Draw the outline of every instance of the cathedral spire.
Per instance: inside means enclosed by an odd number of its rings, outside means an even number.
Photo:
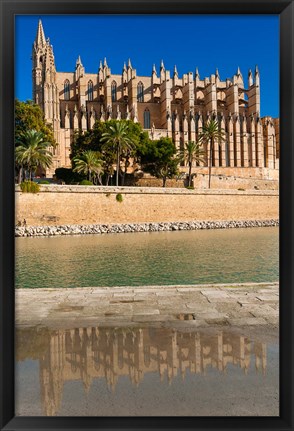
[[[178,73],[176,65],[174,67],[174,77],[178,77]]]
[[[241,74],[241,72],[239,66],[238,67],[236,74],[238,76],[242,75]]]
[[[76,59],[76,67],[81,66],[82,66],[81,58],[79,54],[77,61]]]
[[[80,55],[79,55],[77,60],[76,63],[76,79],[78,79],[83,76],[85,71],[82,63]]]
[[[248,76],[248,83],[249,87],[253,85],[253,77],[251,69],[249,69]]]
[[[255,67],[255,76],[258,75],[259,77],[259,70],[257,64]]]
[[[155,64],[153,64],[152,73],[153,74],[157,75],[157,73],[156,69]]]
[[[165,81],[166,77],[166,73],[164,65],[163,60],[161,60],[160,69],[160,82],[161,82]]]
[[[128,68],[131,69],[132,69],[132,66],[130,58],[128,60]]]
[[[195,78],[196,78],[200,79],[199,70],[198,72],[198,67],[196,67],[195,74]]]
[[[123,71],[124,73],[127,69],[126,66],[126,62],[124,62]]]
[[[106,58],[105,56],[103,66],[106,67],[108,67]]]
[[[255,84],[258,86],[260,83],[260,76],[258,67],[256,64],[255,69]]]
[[[102,70],[102,62],[100,59],[99,65],[99,69],[97,70]]]
[[[44,47],[46,44],[46,40],[45,36],[41,19],[39,19],[37,32],[35,41],[36,45]]]

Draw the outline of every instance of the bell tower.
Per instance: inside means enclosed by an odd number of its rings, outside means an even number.
[[[32,71],[33,75],[33,101],[40,106],[44,113],[46,120],[53,125],[53,130],[57,130],[59,128],[60,116],[59,99],[58,90],[56,82],[56,72],[53,48],[48,37],[46,40],[41,19],[39,20],[36,37],[34,42],[32,55],[33,67]]]
[[[37,104],[44,110],[43,84],[45,72],[45,65],[46,45],[46,41],[44,32],[41,20],[39,20],[36,37],[33,44],[32,53],[32,58],[33,66],[32,70],[33,86],[33,101]]]

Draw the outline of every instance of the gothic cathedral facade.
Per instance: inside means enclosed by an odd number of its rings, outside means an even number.
[[[197,68],[194,74],[190,72],[180,77],[175,66],[172,77],[162,62],[158,74],[154,65],[150,76],[138,76],[130,61],[124,65],[121,74],[112,74],[106,60],[100,63],[97,73],[86,73],[80,57],[76,61],[75,70],[71,72],[57,72],[52,46],[49,40],[45,38],[44,30],[40,19],[38,26],[36,38],[33,45],[33,101],[39,105],[44,112],[46,121],[52,124],[57,145],[53,151],[53,166],[46,174],[51,177],[57,167],[71,167],[70,152],[74,131],[78,129],[85,131],[92,128],[96,120],[105,121],[109,119],[129,119],[140,123],[152,139],[169,136],[178,149],[183,149],[186,142],[196,140],[203,125],[211,118],[218,119],[220,126],[226,133],[226,140],[214,148],[213,166],[221,169],[224,173],[231,168],[252,168],[253,177],[257,167],[259,172],[277,170],[279,166],[279,118],[260,117],[260,75],[257,66],[253,74],[249,69],[247,89],[239,67],[232,79],[221,80],[218,71],[208,77],[201,79]]]

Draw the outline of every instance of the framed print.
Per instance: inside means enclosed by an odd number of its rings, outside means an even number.
[[[292,271],[293,249],[293,1],[189,1],[179,4],[173,1],[143,1],[33,2],[1,0],[2,63],[1,74],[1,177],[1,430],[86,429],[243,429],[293,430],[293,316]]]

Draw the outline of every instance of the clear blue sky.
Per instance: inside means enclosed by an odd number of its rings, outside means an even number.
[[[190,71],[194,72],[197,65],[201,77],[210,76],[218,68],[221,79],[231,78],[239,65],[247,88],[248,68],[253,69],[258,65],[261,77],[261,115],[279,116],[279,17],[267,15],[226,15],[222,16],[210,15],[171,15],[139,16],[107,15],[75,16],[47,15],[45,16],[16,16],[16,97],[21,100],[32,99],[32,64],[31,59],[32,45],[36,35],[38,20],[42,19],[45,34],[53,46],[57,71],[74,71],[76,59],[80,54],[86,73],[97,73],[100,59],[106,58],[112,73],[121,73],[123,62],[130,59],[138,75],[150,75],[154,62],[158,73],[161,59],[163,59],[166,68],[173,72],[175,63],[180,76]]]

